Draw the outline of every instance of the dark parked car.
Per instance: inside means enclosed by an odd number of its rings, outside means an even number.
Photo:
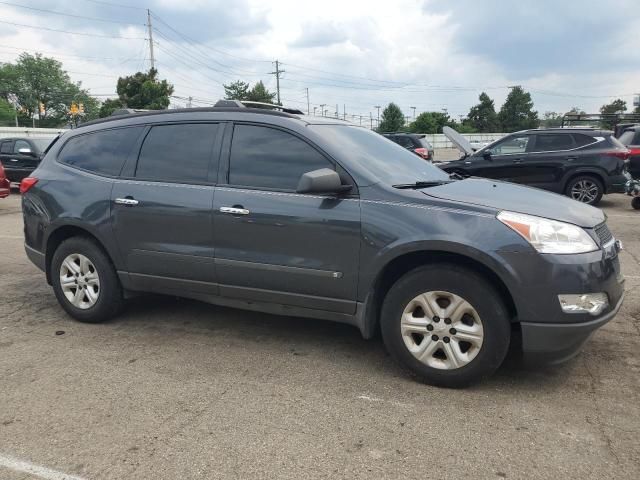
[[[0,163],[4,166],[7,177],[12,182],[19,182],[24,178],[30,175],[37,167],[46,149],[53,139],[49,138],[0,138]]]
[[[426,135],[422,134],[396,133],[385,133],[383,136],[411,151],[426,160],[433,160],[434,151],[433,147],[426,139]]]
[[[640,179],[640,124],[632,127],[627,127],[622,133],[619,139],[619,141],[627,147],[630,151],[629,160],[629,172],[634,179]]]
[[[10,183],[6,176],[3,166],[0,163],[0,198],[4,198],[10,195]]]
[[[564,128],[527,130],[511,134],[475,152],[471,148],[465,138],[447,126],[442,130],[465,155],[459,160],[437,164],[446,172],[459,174],[463,176],[477,176],[519,183],[566,195],[581,202],[596,205],[606,193],[623,193],[628,176],[626,162],[630,152],[613,136],[612,132],[604,130]]]
[[[560,362],[576,354],[591,333],[614,317],[622,303],[624,287],[618,259],[619,245],[607,228],[605,215],[599,209],[539,190],[485,179],[455,180],[438,168],[370,130],[335,119],[305,116],[295,110],[267,111],[224,100],[219,107],[127,115],[91,122],[62,135],[52,146],[36,171],[21,183],[26,254],[44,273],[62,307],[73,317],[84,322],[101,322],[121,312],[125,298],[144,291],[194,298],[216,304],[287,315],[331,320],[356,326],[367,339],[380,330],[389,353],[427,383],[448,386],[463,386],[491,374],[503,361],[513,337],[521,340],[524,354],[541,362]]]

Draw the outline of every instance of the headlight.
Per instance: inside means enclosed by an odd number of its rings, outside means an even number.
[[[598,250],[598,246],[585,230],[575,225],[524,214],[503,211],[496,215],[498,219],[523,237],[540,253],[567,254],[583,253]]]

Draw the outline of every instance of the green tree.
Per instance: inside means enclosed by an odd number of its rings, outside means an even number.
[[[546,111],[543,115],[543,117],[540,122],[540,125],[545,128],[549,128],[558,127],[562,125],[562,119],[563,115],[556,112],[550,111]]]
[[[498,117],[501,127],[504,132],[512,132],[531,128],[535,128],[539,126],[538,112],[533,110],[533,103],[530,93],[524,91],[520,85],[512,88],[500,110]]]
[[[472,127],[475,131],[485,133],[495,133],[500,129],[498,117],[494,106],[494,102],[486,93],[482,92],[479,97],[480,103],[472,107],[471,108],[464,122],[464,124]]]
[[[67,113],[72,102],[85,104],[85,110],[89,109],[92,116],[97,116],[99,102],[89,95],[87,91],[82,89],[80,82],[72,82],[68,75],[62,68],[62,64],[53,58],[44,57],[40,54],[31,55],[23,52],[18,58],[15,64],[8,63],[0,66],[0,96],[6,100],[11,97],[16,99],[20,123],[24,125],[31,125],[32,119],[37,118],[37,126],[59,126],[67,123]]]
[[[115,99],[108,99],[103,102],[100,107],[99,112],[99,117],[102,118],[110,116],[114,111],[124,107],[119,98]]]
[[[424,133],[431,134],[442,133],[442,128],[445,126],[451,126],[456,129],[457,123],[451,119],[447,113],[441,112],[423,112],[416,117],[415,121],[410,124],[410,131],[416,133]]]
[[[165,80],[159,80],[157,77],[157,70],[151,68],[148,73],[138,72],[133,75],[119,78],[117,84],[117,92],[122,105],[127,108],[141,109],[160,110],[168,108],[170,101],[170,97],[173,93],[174,87]]]
[[[249,84],[239,80],[228,84],[223,85],[225,92],[225,98],[229,100],[248,100]]]
[[[617,114],[626,112],[627,106],[626,101],[620,99],[616,99],[610,103],[601,106],[600,111],[603,114]],[[601,122],[602,127],[608,129],[613,129],[617,122],[615,119],[609,119],[603,120]]]
[[[269,92],[264,85],[262,81],[258,81],[253,87],[247,94],[247,100],[258,102],[269,103],[273,103],[276,96],[276,93]]]
[[[405,121],[404,115],[400,108],[394,103],[389,103],[389,105],[383,110],[380,123],[377,130],[380,132],[395,132],[399,131],[403,128]]]
[[[0,125],[11,125],[11,126],[15,125],[15,116],[16,112],[13,106],[9,102],[2,98],[0,98]]]

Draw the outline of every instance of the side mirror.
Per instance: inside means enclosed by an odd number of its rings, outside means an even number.
[[[324,168],[304,173],[300,179],[296,191],[298,193],[336,193],[349,191],[353,187],[350,185],[342,185],[341,180],[337,172],[328,168]]]
[[[483,152],[483,158],[488,161],[491,161],[492,159],[492,155],[490,150],[487,150]]]
[[[33,155],[33,153],[31,149],[29,148],[20,148],[18,151],[18,153],[25,155]]]

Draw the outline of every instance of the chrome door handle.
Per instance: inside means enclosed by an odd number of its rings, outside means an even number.
[[[247,215],[251,212],[248,210],[243,208],[229,207],[220,207],[219,212],[224,213],[236,215]]]
[[[519,158],[520,159],[515,159],[514,158],[513,163],[522,163],[523,159]]]
[[[113,201],[117,204],[125,205],[130,206],[134,206],[139,204],[139,201],[132,198],[117,198]]]
[[[12,158],[9,160],[12,162],[17,162],[20,160]]]

